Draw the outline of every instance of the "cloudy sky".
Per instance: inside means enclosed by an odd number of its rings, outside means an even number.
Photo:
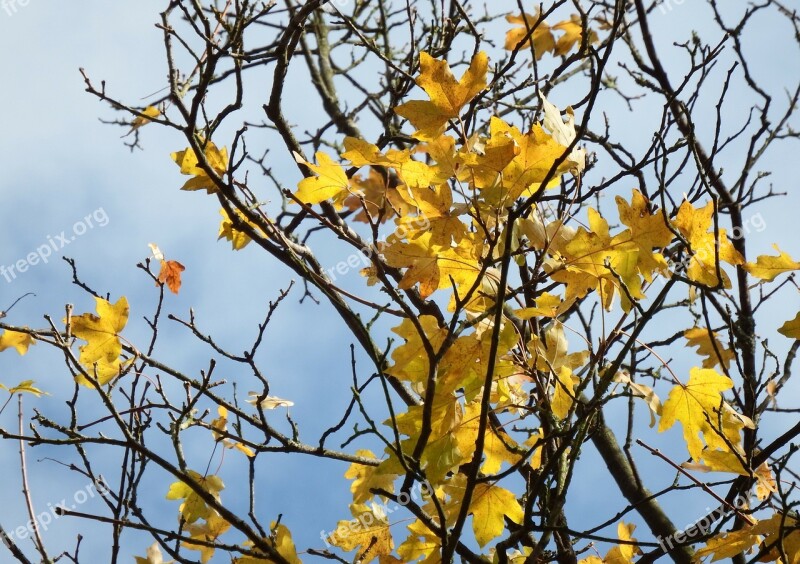
[[[161,32],[154,27],[161,3],[84,1],[80,3],[10,0],[0,8],[0,63],[2,70],[0,137],[3,173],[0,177],[0,266],[8,268],[54,240],[60,248],[46,260],[7,277],[0,273],[0,310],[28,291],[36,294],[20,302],[7,318],[12,323],[45,326],[44,315],[61,318],[65,303],[74,303],[76,312],[93,311],[93,300],[70,283],[71,274],[61,255],[76,259],[81,277],[99,292],[128,297],[132,309],[128,339],[147,337],[143,316],[151,316],[158,292],[136,265],[149,255],[148,243],[156,242],[167,255],[186,265],[182,293],[168,296],[166,310],[185,317],[192,306],[200,323],[223,344],[237,350],[251,339],[269,304],[292,278],[288,272],[252,247],[233,254],[226,242],[217,242],[218,206],[209,197],[177,190],[183,182],[168,154],[186,145],[176,132],[145,127],[140,151],[131,152],[120,139],[121,129],[100,123],[117,115],[84,91],[80,67],[97,83],[104,79],[109,93],[133,104],[145,105],[149,95],[163,88],[166,73]],[[292,399],[306,437],[316,437],[329,419],[314,415],[340,413],[343,383],[349,376],[349,343],[331,337],[344,329],[326,306],[298,305],[298,292],[277,313],[261,357],[271,380],[273,394]],[[271,458],[259,494],[266,521],[282,511],[300,546],[319,546],[319,531],[333,529],[350,499],[347,483],[341,477],[347,465],[332,462]],[[71,382],[53,351],[34,350],[24,360],[5,352],[0,358],[0,383],[11,384],[30,377],[53,395],[39,399],[25,398],[26,415],[36,408],[63,418]],[[28,450],[29,476],[37,510],[69,500],[86,487],[86,481],[62,467],[74,461],[73,452],[42,447]],[[765,253],[775,241],[796,258],[800,256],[800,243],[796,238],[796,184],[786,164],[789,154],[771,156],[776,190],[791,192],[793,205],[768,204],[759,209],[764,229],[754,229],[754,249]],[[0,488],[0,525],[10,531],[28,521],[21,498],[17,447],[2,441],[0,459],[5,488]],[[158,353],[189,374],[205,367],[212,354],[176,326],[160,344]],[[76,533],[85,533],[83,554],[107,554],[105,537],[86,533],[97,528],[66,517],[49,526],[44,538],[52,553],[72,547]],[[653,20],[661,42],[684,41],[702,14],[692,2],[674,2]],[[778,58],[772,45],[752,43],[757,74],[789,84],[800,75],[800,62]],[[160,523],[169,528],[176,517],[175,503],[164,500],[168,479],[155,477],[142,494],[166,516]],[[604,493],[583,473],[575,483],[575,496],[596,503],[620,504],[613,491]],[[289,109],[313,119],[316,105],[304,97],[308,87],[297,76]],[[125,537],[124,555],[143,554],[149,539],[133,532]],[[285,182],[298,181],[295,165],[283,156],[272,165]],[[775,328],[800,304],[795,294],[773,310]],[[210,440],[205,436],[188,450],[199,461],[208,456]],[[223,474],[227,480],[242,479],[241,465],[226,462]],[[635,140],[639,119],[648,120],[646,110],[623,125]],[[0,425],[11,426],[17,409],[12,405],[1,415]],[[731,102],[744,114],[751,103],[745,94]],[[91,498],[80,509],[90,512],[103,509]],[[562,107],[571,103],[565,90],[553,101]],[[226,366],[228,380],[237,381],[235,368]],[[698,517],[708,501],[694,501]],[[766,32],[774,22],[760,22]],[[575,528],[587,517],[578,515]]]

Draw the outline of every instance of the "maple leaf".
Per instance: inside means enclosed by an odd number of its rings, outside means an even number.
[[[447,61],[435,59],[423,51],[420,55],[420,74],[415,82],[430,96],[430,101],[411,101],[394,108],[397,114],[408,119],[417,130],[414,134],[415,138],[425,141],[433,140],[442,134],[448,121],[459,117],[464,106],[486,87],[486,77],[488,69],[488,58],[485,52],[479,52],[472,59],[469,67],[460,80],[456,80],[451,71]]]
[[[35,380],[25,380],[14,386],[9,388],[2,384],[0,384],[0,389],[4,389],[8,391],[11,395],[18,393],[29,393],[38,397],[42,395],[49,395],[48,393],[41,390],[33,386]]]
[[[762,501],[766,500],[771,494],[778,493],[776,480],[767,462],[763,462],[753,473],[757,480],[755,488],[755,492],[758,499]]]
[[[208,519],[214,512],[198,494],[187,484],[181,481],[175,481],[170,486],[166,498],[172,500],[183,500],[179,509],[183,519],[188,523],[194,523],[200,519]],[[219,502],[220,498],[219,493],[224,488],[224,484],[218,476],[213,475],[203,476],[194,471],[189,470],[188,475]]]
[[[212,513],[203,524],[196,523],[186,524],[185,529],[191,538],[208,543],[213,543],[231,527],[230,523],[222,517]],[[206,564],[213,556],[215,551],[214,547],[207,544],[192,543],[191,541],[184,541],[180,544],[188,549],[193,550],[200,551],[201,563]]]
[[[537,370],[550,373],[558,373],[563,366],[573,370],[582,366],[586,363],[589,357],[588,351],[584,351],[568,354],[568,344],[563,325],[556,320],[551,326],[545,328],[545,336],[544,340],[535,335],[528,345],[531,356],[531,364]]]
[[[497,485],[481,482],[475,486],[470,506],[470,511],[473,516],[472,525],[476,540],[481,547],[485,546],[491,540],[500,536],[505,528],[504,516],[515,523],[521,524],[525,513],[513,493]]]
[[[522,456],[511,450],[517,444],[508,434],[501,430],[498,435],[491,427],[487,426],[485,433],[483,454],[485,458],[480,469],[485,474],[496,474],[500,469],[503,462],[513,465],[519,461]],[[480,429],[480,416],[481,406],[479,400],[466,404],[463,422],[454,432],[461,452],[466,460],[471,458],[475,450],[475,445]]]
[[[163,556],[160,550],[158,542],[155,542],[149,546],[146,552],[146,557],[134,556],[136,564],[169,564],[175,561],[171,560],[166,562],[163,560]]]
[[[220,213],[223,219],[221,221],[218,236],[218,240],[224,238],[231,243],[233,250],[240,250],[247,246],[252,240],[249,235],[245,232],[235,228],[232,220],[229,216],[225,208],[221,208]],[[250,226],[255,230],[263,232],[260,227],[251,222],[239,209],[235,210],[236,215],[240,221]]]
[[[271,526],[271,530],[273,534],[270,541],[274,549],[290,564],[302,564],[302,562],[298,557],[296,548],[292,538],[290,530],[286,526],[281,524],[277,524],[273,522]],[[270,559],[268,562],[272,562]]]
[[[712,369],[691,368],[688,384],[677,385],[672,389],[662,409],[662,416],[659,427],[659,433],[672,427],[676,421],[681,421],[683,428],[683,435],[692,458],[699,461],[702,457],[703,445],[698,435],[703,434],[707,442],[715,433],[709,422],[717,423],[719,410],[722,403],[722,392],[732,388],[733,384],[730,378],[719,374]]]
[[[341,165],[337,163],[327,154],[323,152],[317,152],[315,156],[318,164],[313,164],[305,160],[299,154],[295,154],[295,161],[308,167],[316,175],[305,178],[298,183],[298,189],[295,195],[297,199],[306,204],[318,204],[332,198],[341,197],[349,193],[350,181]]]
[[[735,358],[735,354],[733,350],[725,348],[717,338],[717,334],[707,329],[698,327],[695,327],[684,332],[684,336],[688,341],[689,347],[698,347],[697,354],[707,357],[703,361],[702,368],[712,368],[721,363],[726,369],[729,368],[731,360]]]
[[[728,559],[751,550],[753,546],[760,542],[762,537],[756,531],[756,527],[745,524],[741,529],[734,531],[726,532],[722,532],[706,540],[706,545],[695,552],[695,556],[698,560],[711,555],[711,563],[723,559]]]
[[[410,207],[416,207],[420,217],[408,216],[397,218],[397,225],[403,228],[408,239],[414,239],[426,233],[430,233],[430,245],[448,248],[453,244],[458,245],[467,233],[467,227],[451,209],[453,205],[451,188],[446,184],[432,188],[397,190],[400,196]]]
[[[574,389],[580,383],[580,379],[572,374],[572,370],[566,366],[561,366],[555,373],[553,397],[551,401],[551,409],[554,415],[560,419],[565,419],[569,413],[575,399]]]
[[[141,115],[135,117],[131,123],[131,128],[126,136],[143,126],[150,123],[151,119],[157,118],[162,112],[156,107],[152,106],[148,106],[141,110]]]
[[[629,228],[614,237],[618,242],[629,241],[638,247],[637,266],[639,272],[648,282],[652,282],[654,272],[659,271],[663,273],[668,272],[668,266],[664,257],[652,249],[660,249],[668,245],[675,236],[669,227],[669,222],[663,210],[658,210],[655,214],[649,211],[649,202],[640,191],[634,189],[630,204],[623,198],[618,195],[615,199],[617,204],[620,221]]]
[[[29,346],[37,344],[36,343],[32,336],[28,333],[14,331],[8,330],[4,330],[3,334],[0,337],[0,353],[10,348],[15,349],[19,355],[26,355]]]
[[[271,536],[263,540],[289,564],[302,564],[302,562],[298,557],[296,548],[289,530],[285,525],[272,522],[271,527]],[[266,556],[256,556],[246,555],[232,560],[232,564],[276,564],[275,560]],[[249,547],[253,546],[252,541],[247,540],[244,544]],[[255,553],[261,553],[257,549]]]
[[[353,216],[353,220],[367,223],[377,221],[384,223],[395,215],[404,216],[411,212],[411,207],[401,198],[396,187],[390,186],[388,177],[384,178],[375,168],[370,168],[367,176],[355,175],[351,180],[352,187],[351,192],[343,202],[347,209],[358,212]]]
[[[218,413],[219,417],[213,420],[210,424],[215,441],[221,442],[225,448],[234,449],[238,450],[249,457],[254,457],[255,453],[247,446],[237,441],[224,437],[227,430],[227,420],[228,410],[223,406],[218,406]]]
[[[181,273],[186,269],[180,262],[172,260],[161,260],[161,269],[157,279],[159,283],[163,284],[166,283],[168,287],[173,293],[177,294],[181,286]]]
[[[489,367],[488,361],[493,344],[492,331],[488,331],[477,331],[469,335],[464,335],[458,338],[446,352],[440,364],[440,379],[437,385],[437,391],[450,392],[460,388],[464,390],[466,402],[472,401],[476,395],[482,391],[483,383]],[[493,377],[495,381],[501,380],[517,370],[502,358],[517,344],[518,336],[512,323],[503,323],[496,344],[496,358]]]
[[[556,160],[564,154],[566,147],[557,141],[537,124],[525,135],[515,126],[510,126],[500,118],[492,117],[490,121],[490,131],[492,136],[506,135],[513,139],[519,149],[517,154],[502,171],[502,189],[497,200],[502,203],[514,200],[522,195],[531,196],[542,188],[542,184]],[[556,170],[551,181],[552,186],[558,186],[560,174],[577,167],[579,163],[566,159]]]
[[[440,537],[429,529],[424,523],[416,518],[407,528],[410,532],[409,536],[397,549],[397,554],[401,557],[403,562],[415,562],[420,558],[424,557],[423,564],[440,564],[442,559],[438,558],[441,541]]]
[[[413,322],[406,317],[400,324],[391,331],[407,341],[393,350],[392,355],[393,365],[386,369],[386,373],[391,375],[398,379],[416,384],[423,384],[428,378],[430,366],[428,356],[424,347],[422,337]],[[426,340],[428,340],[434,352],[438,351],[447,333],[446,329],[440,328],[435,317],[428,315],[423,315],[418,318],[418,322],[424,334]]]
[[[523,308],[519,309],[514,312],[517,317],[522,320],[527,320],[536,317],[556,318],[571,307],[574,301],[567,302],[558,296],[544,291],[540,296],[535,299],[535,307]]]
[[[276,396],[264,395],[260,392],[250,391],[248,402],[253,405],[260,405],[260,408],[270,410],[279,407],[290,407],[294,405],[293,401],[280,398]]]
[[[756,263],[749,262],[745,264],[745,268],[749,273],[765,282],[773,281],[779,275],[786,272],[800,269],[800,262],[793,261],[787,253],[780,250],[776,244],[772,246],[779,254],[777,257],[768,255],[761,255],[757,257]]]
[[[461,147],[455,157],[452,176],[457,174],[458,180],[470,182],[477,188],[482,190],[494,187],[498,182],[503,171],[520,152],[520,147],[511,135],[501,127],[490,128],[490,135],[488,139],[480,138]]]
[[[574,114],[571,107],[566,109],[567,117],[566,124],[562,119],[560,110],[546,99],[544,95],[541,96],[544,114],[543,125],[550,131],[552,136],[555,141],[565,147],[570,146],[577,136],[575,128],[575,121]],[[585,169],[586,155],[586,150],[581,148],[574,147],[568,157],[568,160],[574,163],[572,171],[579,174]]]
[[[631,390],[633,396],[643,398],[647,404],[650,411],[651,422],[649,426],[653,427],[657,421],[656,416],[660,416],[662,412],[662,404],[660,399],[655,393],[653,389],[648,386],[632,381],[628,373],[620,371],[614,377],[614,382],[626,384]]]
[[[105,384],[118,374],[124,366],[120,361],[122,347],[119,334],[127,323],[129,312],[128,300],[123,296],[113,305],[99,297],[95,297],[97,315],[88,313],[72,317],[72,334],[79,339],[85,340],[86,344],[80,347],[79,361],[91,372],[96,369],[96,376],[100,384]],[[87,386],[93,385],[83,375],[79,375],[76,381]]]
[[[383,512],[375,507],[369,508],[362,505],[352,505],[351,509],[355,519],[349,521],[343,520],[338,522],[336,530],[330,537],[330,544],[348,552],[358,548],[356,560],[363,564],[368,564],[382,555],[387,555],[392,552],[394,545],[389,524]]]
[[[710,200],[705,207],[696,209],[689,201],[684,201],[679,210],[673,223],[688,241],[691,249],[692,254],[686,274],[690,280],[712,287],[717,286],[720,282],[726,288],[730,288],[731,284],[727,275],[718,263],[717,258],[732,265],[741,265],[744,261],[741,255],[733,246],[727,237],[725,229],[720,228],[715,236],[713,225],[714,204]],[[721,282],[717,276],[718,269],[722,278]]]
[[[381,251],[389,266],[408,269],[398,285],[401,289],[410,288],[419,283],[421,297],[426,298],[438,289],[452,288],[451,276],[458,287],[470,288],[480,273],[480,267],[478,263],[480,246],[476,237],[464,237],[458,246],[442,248],[432,244],[431,239],[433,234],[428,232],[407,243],[395,241],[384,244]]]
[[[353,503],[360,504],[366,502],[375,495],[369,490],[374,489],[379,489],[390,492],[394,492],[394,475],[390,474],[383,474],[378,471],[377,467],[353,462],[343,476],[351,481],[350,490],[353,494]],[[365,449],[360,449],[355,452],[357,457],[376,459],[375,455],[369,450]]]
[[[783,562],[782,557],[786,556],[789,563],[796,563],[800,561],[800,531],[797,527],[798,523],[796,519],[778,512],[769,518],[752,525],[746,524],[739,531],[723,532],[707,540],[706,546],[696,551],[695,555],[698,559],[712,555],[712,562],[726,558],[731,558],[741,553],[751,553],[755,544],[761,544],[761,561],[774,561]]]
[[[511,50],[528,47],[532,44],[536,60],[539,60],[547,52],[552,52],[555,48],[555,40],[548,23],[544,20],[539,21],[539,11],[532,15],[524,12],[521,16],[513,15],[507,15],[506,20],[510,23],[519,25],[520,26],[511,28],[506,34],[505,43],[505,50]],[[530,30],[534,30],[527,41],[521,45],[519,44],[530,34]]]
[[[778,332],[787,337],[793,339],[800,339],[800,313],[799,311],[793,320],[786,321],[778,330]]]
[[[604,308],[610,310],[615,294],[619,291],[624,311],[629,311],[631,307],[630,298],[638,300],[646,298],[641,289],[641,280],[638,274],[639,257],[640,251],[637,244],[631,241],[628,233],[611,238],[607,221],[594,208],[588,208],[589,229],[581,227],[570,241],[565,244],[560,254],[566,269],[559,269],[555,263],[552,267],[551,278],[566,285],[565,300],[571,300],[582,297],[589,291],[598,289]],[[627,290],[620,290],[623,284]]]
[[[191,191],[205,189],[208,194],[219,192],[216,184],[203,168],[199,166],[199,160],[194,150],[190,147],[182,151],[172,153],[171,157],[180,167],[181,174],[188,175],[193,177],[184,184],[181,189]],[[216,175],[221,177],[227,169],[228,165],[227,150],[224,146],[221,150],[211,141],[206,141],[204,149],[204,153],[206,161]]]
[[[570,51],[573,47],[581,41],[584,34],[583,24],[580,16],[576,14],[572,14],[569,20],[562,21],[552,26],[552,30],[559,30],[565,33],[557,39],[553,53],[557,56],[564,55]],[[587,44],[591,44],[597,42],[598,38],[596,34],[593,30],[587,28],[588,32]]]
[[[607,564],[628,564],[632,563],[632,558],[636,555],[641,554],[639,547],[634,544],[629,544],[625,543],[611,548],[602,561]],[[635,543],[636,539],[632,537],[633,532],[635,528],[635,524],[626,524],[621,521],[618,525],[618,539],[621,540]]]

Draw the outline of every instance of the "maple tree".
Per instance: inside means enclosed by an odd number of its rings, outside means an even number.
[[[289,409],[304,399],[274,396],[256,353],[270,335],[272,314],[294,291],[292,282],[274,299],[244,354],[229,351],[201,328],[195,317],[163,312],[193,272],[152,244],[152,256],[138,266],[158,289],[155,313],[136,311],[125,297],[99,293],[75,274],[75,282],[94,299],[39,328],[0,322],[0,353],[26,355],[33,344],[57,348],[76,387],[66,421],[37,411],[28,430],[0,430],[0,439],[77,450],[81,474],[104,485],[86,450],[97,443],[118,452],[122,469],[117,486],[102,488],[108,513],[95,515],[64,509],[62,514],[110,526],[110,562],[124,560],[119,540],[133,529],[152,534],[135,558],[138,564],[173,562],[295,563],[318,559],[360,562],[557,562],[748,561],[799,562],[795,445],[800,429],[779,415],[798,412],[787,392],[800,339],[797,297],[776,324],[770,300],[796,297],[799,263],[780,240],[762,254],[753,242],[747,218],[778,193],[764,183],[760,163],[798,137],[795,112],[800,86],[776,89],[748,66],[752,16],[762,10],[800,30],[800,16],[776,0],[735,10],[708,1],[710,38],[697,33],[685,45],[663,46],[652,31],[660,3],[588,1],[473,6],[470,2],[285,2],[283,7],[240,0],[214,3],[173,0],[160,18],[169,73],[166,95],[140,108],[113,97],[84,72],[87,91],[123,114],[132,148],[160,129],[180,132],[173,187],[210,200],[222,219],[211,228],[236,251],[254,247],[303,283],[304,297],[333,308],[352,348],[341,413],[316,440],[303,436]],[[296,542],[305,521],[284,520],[281,508],[257,505],[254,484],[270,475],[255,462],[286,454],[337,461],[353,498],[314,546]],[[159,360],[155,346],[183,328],[211,351],[208,367],[197,374]],[[294,125],[287,76],[303,66],[323,119],[309,127]],[[336,241],[365,260],[346,285],[323,266],[334,258],[314,252],[318,241]],[[605,507],[575,493],[577,479],[602,473],[618,490],[616,506]],[[759,99],[745,124],[722,110],[736,87]],[[251,101],[251,74],[269,75],[271,89],[258,100],[261,123],[240,115]],[[187,438],[212,444],[212,456],[204,466],[192,466],[182,447]],[[162,477],[159,505],[142,505],[139,487],[152,471]],[[46,393],[46,385],[27,379],[0,383],[9,395]],[[250,470],[244,481],[226,484],[217,471],[233,457]],[[706,515],[689,515],[678,505],[687,493],[718,507]],[[219,358],[248,373],[233,386],[214,372]],[[143,343],[129,340],[128,323],[143,316],[152,337]],[[78,407],[78,398],[99,403],[108,416],[90,421]],[[643,147],[629,145],[618,124],[647,130]],[[14,559],[29,563],[28,548],[0,530]],[[685,78],[668,70],[667,54],[692,62]],[[173,529],[154,525],[152,515],[174,512]],[[641,107],[654,108],[661,118],[636,120]],[[277,174],[278,161],[296,166],[290,179]],[[52,560],[40,538],[33,546],[42,562]],[[253,130],[271,135],[261,154]],[[235,500],[249,500],[248,511],[235,509]]]

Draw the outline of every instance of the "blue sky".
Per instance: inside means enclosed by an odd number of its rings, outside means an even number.
[[[10,266],[64,231],[71,242],[60,253],[76,259],[82,278],[99,291],[129,297],[132,319],[125,336],[137,343],[148,336],[141,316],[152,314],[157,290],[135,265],[149,255],[149,242],[156,242],[167,255],[187,266],[180,295],[168,295],[166,310],[184,317],[192,306],[202,327],[236,352],[251,339],[269,304],[293,276],[254,247],[234,254],[226,242],[217,242],[218,206],[212,198],[177,190],[184,181],[168,154],[186,145],[176,132],[149,126],[142,131],[143,151],[130,152],[119,137],[123,131],[99,122],[117,116],[85,91],[79,68],[84,68],[95,83],[105,79],[108,92],[133,104],[143,104],[146,96],[162,88],[166,72],[161,34],[154,26],[160,6],[133,1],[65,3],[31,0],[24,6],[18,1],[11,13],[0,9],[0,50],[2,54],[0,145],[4,172],[0,178],[1,265]],[[329,306],[297,303],[299,284],[274,317],[260,359],[271,381],[273,394],[296,401],[292,412],[310,443],[340,412],[349,380],[349,340],[343,339],[345,329]],[[333,530],[338,519],[348,518],[345,509],[350,497],[342,463],[304,457],[265,457],[258,497],[266,523],[281,512],[300,546],[319,546],[319,530]],[[70,283],[70,269],[54,253],[47,264],[36,264],[9,282],[0,277],[0,309],[28,291],[37,294],[20,302],[7,319],[13,323],[41,326],[46,313],[59,320],[68,301],[78,313],[93,310],[93,300]],[[0,355],[0,383],[32,378],[53,395],[39,399],[25,398],[27,414],[34,407],[50,414],[66,414],[63,401],[72,386],[57,354],[38,345],[24,360],[8,353]],[[766,228],[753,233],[753,256],[778,241],[794,258],[800,257],[800,243],[795,237],[796,188],[786,154],[775,154],[768,163],[777,190],[790,192],[789,198],[759,207]],[[75,460],[72,451],[41,447],[28,450],[29,476],[37,509],[71,498],[87,484],[59,465]],[[592,512],[622,507],[614,486],[598,488],[595,453],[588,448],[574,485],[576,528],[595,523]],[[2,441],[0,451],[5,487],[0,489],[1,523],[8,531],[28,521],[22,503],[16,446]],[[188,374],[204,368],[212,354],[183,329],[165,324],[169,328],[156,353]],[[105,538],[80,521],[66,518],[55,521],[44,536],[51,553],[70,548],[76,533],[85,533],[82,553],[101,555],[107,550]],[[652,18],[661,44],[685,40],[703,14],[696,2],[672,3],[673,8]],[[757,75],[788,83],[800,75],[800,61],[780,59],[769,42],[752,43]],[[292,73],[287,106],[291,120],[312,124],[320,109],[301,73]],[[143,493],[160,514],[157,522],[168,528],[176,519],[176,503],[164,500],[167,479],[155,471]],[[648,119],[658,119],[643,107],[612,124],[637,144]],[[786,294],[786,299],[761,313],[768,329],[779,327],[800,305],[797,295]],[[201,471],[210,452],[211,438],[199,432],[186,450]],[[276,148],[275,172],[288,186],[299,179],[295,164]],[[244,466],[229,451],[221,474],[231,486],[244,478]],[[222,363],[217,374],[238,383],[245,394],[251,386],[240,368]],[[125,537],[124,554],[142,554],[151,541],[137,532]],[[690,522],[709,503],[705,499],[679,499]],[[343,248],[319,243],[329,267],[348,256]],[[733,93],[731,111],[745,113],[752,103],[745,93]],[[550,100],[562,107],[572,103],[568,89],[556,90]],[[72,240],[70,233],[89,215],[96,225]],[[98,451],[98,464],[114,477],[114,461]],[[13,425],[16,414],[12,405],[1,417],[4,426]],[[344,286],[361,288],[361,279],[353,271]],[[269,83],[256,76],[252,92],[264,92]],[[607,97],[607,110],[622,111],[620,101]],[[647,440],[671,448],[665,437],[649,436]],[[694,359],[678,358],[675,365],[686,370]],[[95,500],[89,500],[80,510],[101,510]],[[269,415],[284,429],[280,410]],[[683,63],[676,59],[668,62],[676,73]],[[658,464],[646,460],[642,468],[657,470]],[[241,500],[231,490],[224,499]],[[773,22],[757,23],[768,31]]]

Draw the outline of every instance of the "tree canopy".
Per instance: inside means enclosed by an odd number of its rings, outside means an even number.
[[[140,92],[112,93],[96,69],[81,69],[84,90],[101,104],[104,120],[123,129],[123,143],[153,159],[171,158],[176,167],[165,188],[211,202],[219,217],[182,226],[192,232],[214,231],[241,261],[258,261],[280,290],[240,307],[265,311],[260,324],[239,328],[235,309],[213,327],[200,309],[176,310],[170,303],[194,277],[192,269],[151,242],[149,256],[136,266],[151,301],[133,300],[81,274],[82,265],[67,257],[71,278],[86,298],[40,320],[15,318],[15,295],[0,316],[0,357],[58,351],[57,376],[74,384],[55,409],[36,409],[48,382],[1,374],[0,445],[19,448],[27,526],[0,529],[8,555],[18,562],[97,561],[74,546],[51,546],[27,476],[26,457],[42,447],[88,481],[103,504],[98,512],[59,504],[47,519],[68,518],[109,539],[105,562],[131,561],[125,539],[138,534],[137,564],[176,562],[292,563],[327,560],[346,562],[594,563],[732,561],[800,562],[796,443],[800,431],[792,375],[800,339],[798,244],[768,218],[778,204],[797,203],[786,176],[798,136],[800,14],[777,0],[739,6],[720,2],[557,0],[544,4],[458,0],[285,0],[274,2],[172,0],[152,18],[163,35],[163,50],[164,88],[139,105]],[[286,329],[274,316],[297,300],[306,324],[324,324],[326,344],[297,336],[290,353],[298,360],[336,349],[325,374],[297,372],[313,395],[317,381],[326,379],[325,410],[301,410],[310,397],[283,397],[270,367],[270,341]],[[302,460],[335,495],[309,501],[300,480],[284,479],[279,485],[297,499],[285,507],[266,502],[260,491],[289,457]],[[179,140],[170,156],[148,152],[147,140],[166,135]],[[664,22],[684,11],[694,31],[676,38]],[[172,352],[189,342],[193,359],[182,362]],[[341,517],[324,523],[316,517],[321,506]],[[19,274],[31,263],[30,255],[10,268]],[[217,335],[235,325],[236,341]]]

